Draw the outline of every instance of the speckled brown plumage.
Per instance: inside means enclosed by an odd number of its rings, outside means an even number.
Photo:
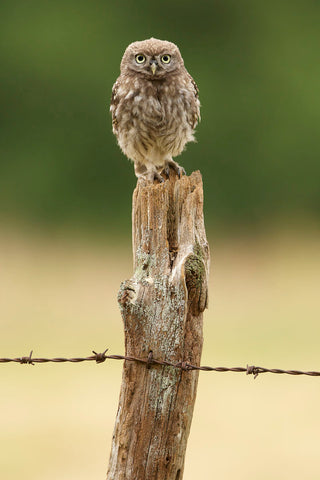
[[[112,91],[111,107],[113,131],[124,154],[134,162],[136,175],[145,177],[149,181],[156,179],[163,181],[161,170],[168,176],[170,166],[180,175],[185,171],[172,159],[182,152],[187,142],[194,141],[194,130],[200,118],[200,103],[198,97],[198,87],[186,69],[178,47],[171,42],[152,39],[132,43],[127,47],[121,62],[121,73],[114,85]]]

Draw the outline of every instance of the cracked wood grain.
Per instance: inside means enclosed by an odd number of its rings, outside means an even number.
[[[180,179],[172,172],[169,179],[161,184],[147,184],[139,180],[133,195],[133,206],[132,210],[134,273],[132,278],[121,283],[118,298],[124,325],[126,354],[144,358],[152,351],[154,357],[173,362],[186,361],[200,366],[203,339],[202,328],[202,316],[207,304],[207,283],[209,268],[209,247],[206,237],[203,216],[203,191],[201,174],[197,171]],[[107,480],[182,480],[186,447],[191,424],[198,380],[198,371],[184,371],[154,364],[149,370],[144,364],[125,362],[118,409],[112,443]]]

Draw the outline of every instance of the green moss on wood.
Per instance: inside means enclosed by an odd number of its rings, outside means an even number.
[[[186,261],[184,266],[185,270],[186,280],[188,290],[192,288],[193,289],[200,289],[206,277],[205,267],[203,260],[203,254],[200,244],[196,243],[193,249],[193,254],[189,255]]]

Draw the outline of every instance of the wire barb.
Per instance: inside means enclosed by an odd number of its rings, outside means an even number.
[[[153,352],[154,351],[150,350],[148,356],[146,366],[147,369],[151,369],[150,368],[153,363]]]
[[[29,356],[26,357],[26,356],[20,358],[20,364],[27,364],[34,365],[34,364],[31,357],[32,357],[33,350],[31,350]]]
[[[247,363],[247,369],[246,374],[248,375],[252,374],[254,377],[255,380],[260,373],[262,373],[261,369],[259,367],[253,366],[249,366]]]
[[[95,356],[95,360],[97,364],[99,363],[103,363],[107,358],[106,353],[108,350],[108,348],[104,350],[105,351],[101,353],[97,353],[93,350],[92,349],[92,354],[93,352]]]

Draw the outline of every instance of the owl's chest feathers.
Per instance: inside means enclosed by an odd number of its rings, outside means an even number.
[[[134,88],[129,88],[123,100],[123,111],[130,115],[125,115],[127,122],[134,126],[145,126],[155,131],[159,135],[163,135],[169,127],[176,123],[181,121],[181,116],[185,109],[185,100],[180,86],[172,84],[170,85],[165,82],[155,81],[146,81],[144,82],[139,82],[139,86],[135,81]]]
[[[118,100],[114,103],[113,110],[116,121],[115,131],[120,146],[125,154],[133,160],[142,163],[146,160],[156,165],[163,165],[164,158],[177,156],[181,153],[186,143],[194,140],[193,133],[194,126],[193,121],[195,109],[192,103],[195,99],[194,93],[187,88],[186,81],[173,80],[169,82],[163,81],[140,81],[136,80],[123,82],[116,94]]]

